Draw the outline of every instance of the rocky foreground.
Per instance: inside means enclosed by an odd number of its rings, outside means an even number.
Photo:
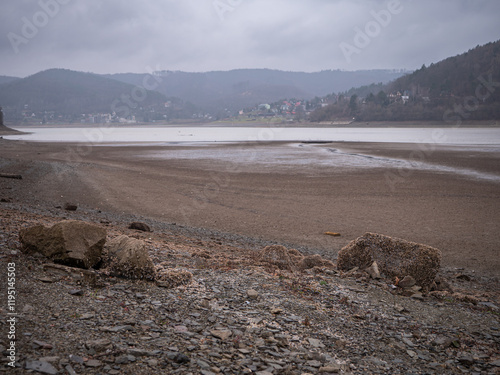
[[[305,248],[290,252],[303,266],[292,267],[288,263],[262,256],[266,243],[206,232],[187,231],[177,226],[148,221],[153,232],[128,228],[130,223],[122,217],[110,217],[98,212],[72,212],[59,208],[38,211],[3,202],[0,213],[0,259],[1,263],[0,348],[2,353],[0,372],[19,374],[31,373],[60,374],[285,374],[349,373],[356,374],[500,374],[500,294],[498,280],[481,277],[465,270],[441,269],[438,276],[445,287],[438,291],[405,290],[392,278],[376,278],[356,268],[340,272],[326,253],[312,258]],[[50,226],[65,218],[84,220],[104,227],[110,240],[123,235],[143,241],[158,272],[168,275],[189,275],[185,277],[149,281],[117,277],[104,268],[85,270],[57,265],[38,253],[29,254],[21,250],[19,235],[22,229],[41,224]],[[8,304],[7,287],[14,285],[16,291],[14,303]],[[12,312],[17,313],[15,324],[11,324]],[[15,283],[9,280],[15,273]]]

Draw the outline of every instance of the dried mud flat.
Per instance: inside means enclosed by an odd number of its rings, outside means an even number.
[[[147,221],[154,231],[149,233],[127,229],[130,218],[94,211],[36,208],[2,202],[0,246],[1,265],[0,283],[7,286],[7,264],[15,263],[16,285],[16,368],[11,368],[5,355],[1,359],[0,372],[23,374],[31,372],[61,374],[302,374],[310,373],[407,374],[500,373],[500,331],[498,282],[463,271],[443,270],[441,274],[452,284],[455,293],[439,292],[417,299],[402,296],[394,292],[389,280],[375,281],[362,272],[342,273],[330,268],[291,272],[274,268],[268,264],[256,261],[255,254],[266,243],[229,235],[193,231],[151,220]],[[191,283],[167,290],[152,282],[127,280],[99,274],[98,279],[91,283],[66,275],[52,272],[46,259],[25,255],[19,250],[18,233],[21,228],[37,224],[51,225],[65,218],[85,220],[107,227],[108,239],[123,234],[144,240],[155,263],[192,273]],[[9,312],[2,302],[0,349],[5,354],[9,344],[7,337]],[[2,287],[2,300],[7,301],[6,295]]]

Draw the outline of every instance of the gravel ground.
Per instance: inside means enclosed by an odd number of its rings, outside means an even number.
[[[6,291],[2,286],[0,351],[4,354],[0,371],[22,374],[30,372],[72,374],[303,374],[307,373],[408,374],[500,373],[500,305],[498,283],[495,279],[477,276],[465,270],[444,269],[441,275],[450,282],[455,293],[437,292],[418,298],[405,297],[390,287],[390,280],[374,281],[361,272],[343,274],[328,268],[297,272],[278,270],[255,260],[255,251],[270,243],[258,240],[150,221],[153,232],[147,233],[127,229],[129,222],[138,218],[95,211],[68,212],[60,208],[35,208],[4,202],[0,214],[0,237],[1,285],[7,285],[7,266],[14,262],[16,280],[15,369],[9,367],[7,335],[10,329]],[[37,224],[51,225],[65,218],[94,222],[107,228],[109,239],[123,233],[146,241],[152,259],[166,268],[187,271],[193,275],[192,282],[168,290],[150,282],[109,277],[97,269],[98,280],[90,284],[68,274],[54,273],[47,259],[25,255],[20,250],[18,235],[21,228]]]

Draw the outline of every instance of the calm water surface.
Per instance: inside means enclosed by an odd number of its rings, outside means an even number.
[[[124,143],[128,144],[139,143],[194,143],[264,141],[292,141],[296,142],[311,141],[379,142],[414,143],[425,143],[463,145],[500,145],[500,128],[360,128],[318,128],[224,127],[185,127],[165,126],[161,127],[144,126],[140,127],[88,127],[84,128],[20,127],[16,129],[32,134],[9,136],[5,137],[11,139],[31,141],[62,142],[84,142],[96,144],[105,143]]]

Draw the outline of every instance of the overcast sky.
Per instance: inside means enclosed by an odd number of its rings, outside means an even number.
[[[462,53],[475,46],[500,39],[500,0],[494,0],[204,0],[1,0],[0,45],[0,74],[24,77],[49,68],[60,68],[99,73],[134,72],[139,73],[157,70],[205,71],[244,68],[267,68],[309,72],[330,69],[351,70],[381,68],[401,68],[412,69]]]

